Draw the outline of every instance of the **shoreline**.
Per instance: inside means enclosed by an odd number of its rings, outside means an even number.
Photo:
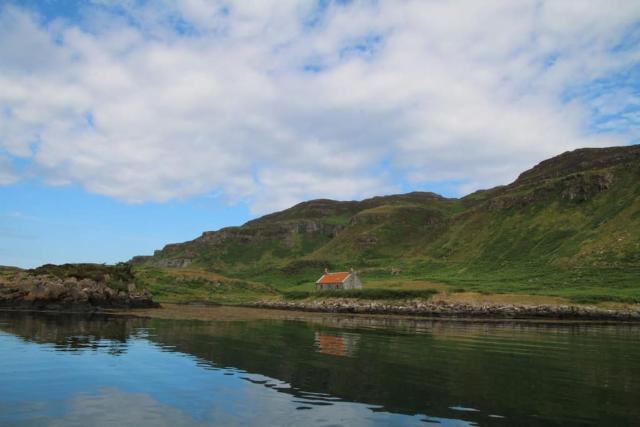
[[[361,314],[391,316],[408,316],[450,319],[475,319],[552,320],[564,321],[569,320],[600,321],[640,322],[640,305],[635,309],[608,309],[591,306],[542,304],[538,305],[484,303],[477,304],[441,301],[406,301],[401,304],[392,304],[380,302],[349,300],[334,300],[298,301],[262,301],[242,306],[266,309],[341,314]]]
[[[284,318],[289,319],[303,319],[311,317],[366,318],[375,318],[391,321],[404,319],[411,320],[458,321],[467,322],[494,322],[509,321],[543,323],[596,323],[619,324],[640,324],[640,305],[635,309],[607,309],[590,306],[560,305],[530,305],[485,303],[481,304],[457,303],[442,301],[407,301],[402,304],[393,304],[369,301],[352,301],[321,300],[317,301],[261,301],[254,303],[228,305],[224,304],[211,304],[206,301],[185,303],[160,303],[159,307],[151,308],[97,307],[93,310],[74,309],[69,307],[62,309],[46,309],[30,307],[0,307],[1,312],[22,312],[79,315],[109,315],[144,318],[158,318],[180,320],[222,321],[272,319]]]

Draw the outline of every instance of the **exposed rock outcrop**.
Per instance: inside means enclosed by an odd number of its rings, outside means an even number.
[[[79,280],[73,277],[63,279],[47,275],[33,275],[26,273],[19,273],[12,280],[0,282],[0,307],[14,309],[52,310],[94,311],[100,308],[150,308],[160,306],[152,300],[152,296],[148,291],[136,289],[135,283],[130,283],[120,289],[114,289],[105,284],[87,278]]]
[[[549,159],[543,161],[534,167],[522,173],[518,178],[511,186],[520,186],[533,184],[556,178],[562,177],[571,174],[577,174],[586,171],[607,168],[613,166],[620,166],[625,167],[629,165],[636,165],[640,158],[640,145],[633,146],[602,148],[585,148],[567,152]]]

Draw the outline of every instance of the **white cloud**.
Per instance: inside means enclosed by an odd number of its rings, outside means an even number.
[[[194,0],[153,2],[153,8],[134,2],[102,2],[84,11],[82,22],[45,21],[16,7],[4,7],[0,13],[0,147],[12,156],[32,159],[33,171],[52,184],[79,183],[90,191],[132,202],[161,201],[220,191],[233,201],[248,200],[259,213],[313,197],[354,198],[398,190],[403,180],[427,189],[429,182],[457,181],[461,192],[507,182],[524,169],[549,156],[575,147],[626,144],[637,131],[588,134],[591,108],[580,99],[563,102],[563,92],[633,66],[640,60],[640,48],[613,49],[640,18],[640,4],[626,1],[554,2],[527,1],[459,2],[420,1],[335,3],[324,9],[302,1],[234,2]],[[621,111],[620,102],[638,103],[637,93],[603,99],[608,110]]]

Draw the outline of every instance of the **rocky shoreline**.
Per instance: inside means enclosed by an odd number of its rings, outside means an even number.
[[[115,289],[103,283],[89,279],[79,279],[72,277],[62,279],[45,275],[33,275],[21,273],[9,282],[0,282],[0,308],[6,310],[57,310],[80,311],[95,311],[107,308],[152,308],[160,306],[152,298],[151,294],[145,290],[137,290],[135,284],[131,283],[120,289]]]
[[[474,304],[440,301],[424,301],[414,300],[395,303],[352,300],[325,299],[309,301],[262,301],[252,304],[252,307],[315,312],[363,314],[403,315],[433,317],[533,319],[538,318],[565,320],[639,321],[640,321],[640,305],[632,309],[606,309],[590,306],[562,305],[527,305],[505,304]]]

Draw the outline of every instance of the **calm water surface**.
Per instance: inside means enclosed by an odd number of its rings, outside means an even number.
[[[349,426],[421,426],[640,425],[640,325],[563,325],[511,323],[467,323],[440,321],[409,321],[320,317],[307,320],[187,321],[94,316],[0,313],[0,426],[196,426],[225,425],[276,426],[282,425]]]

